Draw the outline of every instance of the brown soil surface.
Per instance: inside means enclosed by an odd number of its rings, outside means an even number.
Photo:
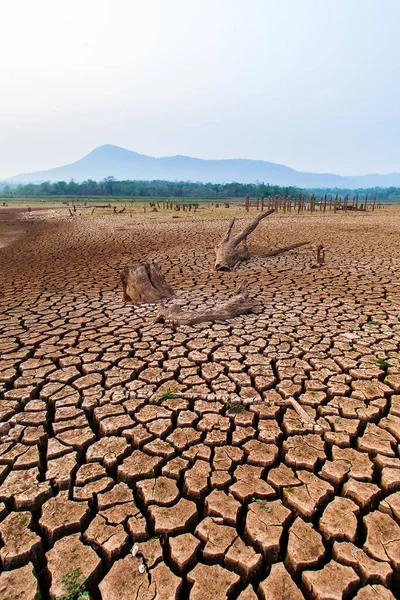
[[[243,226],[249,217],[242,208],[203,207],[196,213],[146,209],[136,203],[121,214],[80,205],[71,217],[68,206],[0,207],[0,597],[34,599],[37,585],[44,599],[70,597],[71,586],[87,590],[93,600],[123,600],[310,599],[394,598],[400,595],[400,210],[394,207],[363,213],[273,214],[249,238],[250,259],[231,273],[213,272],[214,250],[234,214]],[[196,311],[226,300],[245,277],[256,311],[227,321],[175,328],[154,322],[157,306],[123,303],[119,274],[126,262],[158,260],[166,281],[180,295],[174,300]],[[277,257],[262,257],[268,250],[306,240],[313,243]],[[316,244],[326,247],[326,265],[316,268]],[[302,417],[290,403],[293,398],[305,409]],[[191,397],[173,398],[173,391],[191,393]],[[167,392],[157,404],[154,394]]]

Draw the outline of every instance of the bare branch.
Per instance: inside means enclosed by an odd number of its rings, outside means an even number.
[[[259,213],[252,221],[249,225],[234,237],[231,241],[234,248],[235,248],[251,234],[256,228],[262,219],[263,219],[275,212],[274,208],[268,211],[263,213]]]
[[[298,248],[311,243],[308,241],[305,242],[301,242],[291,245],[272,250],[264,254],[262,254],[262,257],[272,257],[289,251]]]
[[[223,239],[223,242],[228,242],[229,240],[232,229],[235,222],[235,218],[234,216],[229,226],[225,236]]]

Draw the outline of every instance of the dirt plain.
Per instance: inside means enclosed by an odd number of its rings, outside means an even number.
[[[248,240],[252,259],[231,273],[213,273],[214,249],[234,213],[242,225],[247,217],[243,209],[206,208],[195,214],[160,210],[157,214],[138,206],[121,215],[79,208],[72,218],[65,208],[46,207],[29,213],[0,208],[0,234],[12,231],[0,246],[0,561],[0,598],[9,600],[76,599],[85,588],[94,600],[211,600],[392,599],[400,595],[400,209],[390,207],[365,214],[272,214]],[[156,306],[123,304],[118,272],[128,261],[157,259],[168,284],[179,293],[177,301],[196,309],[227,299],[244,277],[257,304],[256,312],[224,322],[175,328],[153,323]],[[280,256],[262,258],[268,250],[306,240],[312,244]],[[242,409],[219,399],[196,399],[195,394],[239,395]],[[287,398],[296,398],[311,418],[303,422],[292,408],[280,405]],[[321,242],[326,247],[326,266],[315,268],[315,246]],[[179,391],[195,395],[189,399],[168,397]]]

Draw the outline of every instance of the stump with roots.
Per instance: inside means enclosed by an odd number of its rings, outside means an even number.
[[[121,278],[123,289],[123,300],[133,302],[134,304],[149,303],[157,303],[163,300],[170,299],[175,295],[172,289],[167,285],[159,267],[155,261],[148,263],[132,263],[125,266],[121,273]]]
[[[235,236],[231,238],[232,229],[235,222],[235,218],[233,218],[224,237],[215,249],[216,257],[214,268],[217,271],[231,271],[235,269],[238,264],[242,261],[248,260],[250,256],[247,244],[247,238],[257,227],[261,220],[273,213],[275,209],[271,209],[257,215],[244,229]],[[274,256],[302,246],[309,242],[301,242],[287,246],[272,250],[261,256],[265,257]]]
[[[223,303],[217,304],[212,308],[198,311],[185,310],[180,305],[172,304],[167,307],[163,305],[159,310],[155,319],[155,323],[164,323],[169,324],[175,327],[181,325],[191,325],[204,322],[213,321],[223,321],[233,318],[242,314],[246,314],[252,311],[255,305],[255,301],[249,297],[246,283],[244,280],[230,299]]]
[[[274,208],[264,213],[261,213],[251,221],[251,223],[235,236],[231,238],[232,229],[235,222],[235,218],[233,218],[224,237],[216,248],[215,270],[222,271],[230,271],[240,262],[249,259],[249,252],[247,246],[247,238],[257,227],[261,220],[265,218],[274,212]]]

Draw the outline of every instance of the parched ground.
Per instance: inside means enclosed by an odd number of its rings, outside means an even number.
[[[213,249],[235,211],[239,216],[237,227],[247,222],[244,210],[207,208],[194,214],[165,211],[114,215],[80,209],[70,218],[66,207],[23,213],[0,208],[0,235],[6,233],[0,248],[0,538],[0,599],[34,600],[39,587],[42,599],[78,598],[81,583],[94,600],[224,600],[274,600],[327,599],[387,600],[399,597],[400,565],[400,210],[389,208],[366,214],[275,214],[263,222],[249,240],[252,260],[232,273],[212,273]],[[157,258],[168,283],[181,293],[176,301],[199,308],[227,298],[244,277],[257,304],[255,313],[224,322],[176,329],[153,323],[156,307],[123,304],[118,272],[129,261]],[[262,258],[268,250],[306,239],[313,244],[278,257]],[[311,418],[306,421],[281,401],[295,397]],[[326,246],[326,266],[315,269],[315,244]],[[179,391],[194,394],[189,400],[170,396]],[[222,399],[239,395],[241,408]],[[201,400],[203,394],[217,394],[217,399]]]

